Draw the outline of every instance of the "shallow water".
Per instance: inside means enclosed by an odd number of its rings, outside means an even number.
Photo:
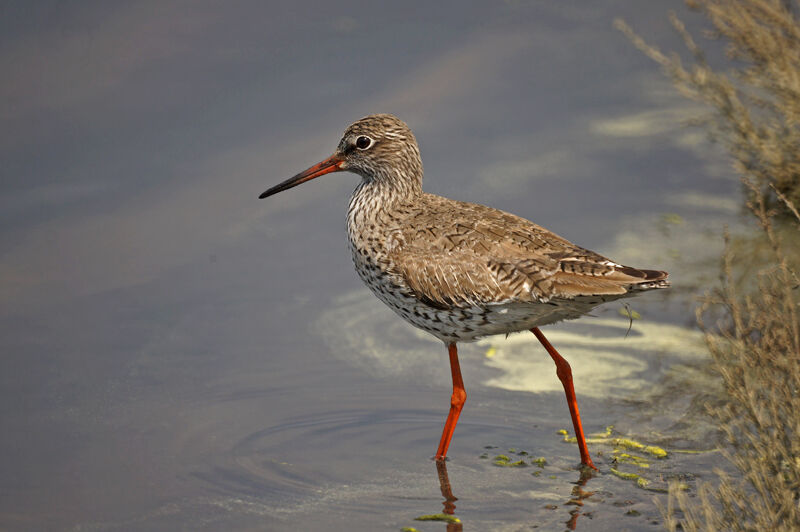
[[[5,195],[0,199],[0,528],[9,530],[457,530],[457,524],[414,519],[447,511],[457,516],[466,530],[659,529],[660,513],[654,501],[672,478],[692,489],[724,463],[715,448],[719,437],[702,413],[718,383],[708,373],[700,334],[694,329],[691,296],[715,278],[723,223],[737,227],[738,186],[719,150],[682,124],[697,108],[678,97],[653,65],[610,27],[615,15],[668,49],[679,48],[665,10],[682,5],[646,8],[634,0],[555,8],[543,3],[429,5],[423,17],[410,4],[385,9],[355,3],[302,7],[196,4],[190,13],[171,2],[111,9],[104,3],[8,4],[2,24],[0,63],[14,82],[4,84],[0,151]],[[446,474],[431,461],[449,405],[450,375],[445,348],[433,338],[405,324],[361,286],[350,264],[343,221],[355,175],[331,176],[260,202],[258,193],[329,154],[348,122],[371,112],[393,112],[408,121],[420,140],[428,190],[524,215],[579,244],[635,266],[663,268],[671,272],[673,289],[648,293],[627,302],[643,318],[630,324],[612,302],[592,316],[547,328],[544,333],[572,364],[579,404],[587,433],[598,434],[589,446],[600,471],[588,478],[577,469],[578,451],[558,430],[572,430],[555,367],[532,334],[495,337],[459,347],[468,399],[449,451]],[[622,437],[668,451],[666,459],[622,447]]]

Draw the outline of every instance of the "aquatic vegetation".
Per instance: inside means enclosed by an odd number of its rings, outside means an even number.
[[[531,462],[532,464],[537,466],[541,468],[545,468],[544,467],[547,463],[546,459],[543,457],[538,457],[540,458],[533,459]]]
[[[454,516],[442,513],[436,514],[424,515],[416,517],[415,520],[420,521],[439,521],[449,523],[461,523],[460,519]]]
[[[648,468],[650,467],[650,462],[645,458],[630,454],[626,453],[619,452],[619,454],[615,449],[615,460],[619,463],[626,463],[637,466],[637,467]]]
[[[667,492],[666,487],[656,487],[660,484],[665,485],[658,475],[655,487],[652,480],[642,475],[650,470],[653,458],[659,460],[667,458],[669,453],[661,447],[642,443],[631,438],[614,436],[613,426],[609,426],[601,433],[594,433],[587,438],[587,442],[595,444],[603,444],[613,446],[611,453],[613,457],[612,466],[609,470],[612,474],[623,480],[634,482],[639,488],[655,492]],[[563,441],[574,442],[574,438],[571,438],[566,430],[561,430],[557,432],[563,436]],[[619,468],[620,464],[637,468],[638,472],[624,471]],[[634,451],[650,456],[640,456],[627,451]],[[657,472],[651,472],[650,477],[656,476]],[[598,457],[602,454],[598,452]]]
[[[624,437],[611,437],[613,426],[608,426],[605,432],[597,434],[593,434],[586,438],[587,443],[612,445],[617,449],[622,448],[640,451],[650,454],[658,458],[665,458],[669,455],[666,450],[658,446],[644,444],[633,439]],[[574,443],[578,440],[573,436],[570,436],[566,430],[562,429],[557,432],[563,436],[563,441],[569,443]]]
[[[644,489],[648,489],[650,482],[649,480],[636,473],[624,472],[618,470],[614,468],[610,468],[610,472],[616,476],[624,480],[628,480],[633,481],[637,484],[637,486]],[[651,489],[651,491],[667,491],[665,490],[655,489]]]
[[[493,461],[494,465],[502,467],[526,467],[528,464],[523,460],[512,462],[510,458],[506,455],[500,455],[496,456]]]
[[[563,436],[563,441],[569,443],[577,443],[577,438],[569,436],[569,435],[568,431],[564,429],[561,429],[557,431],[557,433]]]
[[[667,451],[660,447],[652,445],[646,445],[628,438],[612,438],[609,442],[618,447],[623,447],[629,449],[639,450],[643,452],[648,453],[658,458],[666,458],[668,455]]]

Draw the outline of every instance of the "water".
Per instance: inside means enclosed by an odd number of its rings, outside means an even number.
[[[660,514],[654,502],[671,478],[693,488],[724,463],[717,452],[675,453],[714,450],[718,435],[701,413],[716,390],[691,310],[692,293],[715,278],[722,224],[737,224],[738,187],[721,152],[680,122],[701,112],[675,94],[659,72],[610,26],[617,15],[666,49],[680,48],[666,21],[667,8],[696,23],[679,5],[654,6],[628,0],[582,8],[533,2],[380,7],[354,2],[275,6],[259,3],[129,6],[10,3],[3,8],[0,59],[5,73],[0,144],[4,191],[0,211],[0,528],[12,530],[347,530],[456,529],[443,521],[415,521],[418,516],[454,511],[466,530],[658,529]],[[255,198],[265,189],[330,154],[347,124],[370,112],[393,112],[408,122],[420,139],[428,190],[463,200],[482,202],[525,216],[590,249],[632,265],[669,269],[675,287],[628,301],[642,316],[631,328],[614,303],[581,320],[544,331],[572,365],[586,431],[601,434],[589,447],[601,473],[584,479],[577,469],[578,450],[556,431],[572,428],[553,364],[531,334],[459,346],[468,399],[449,452],[446,472],[454,502],[431,458],[449,405],[450,375],[443,345],[402,322],[362,287],[349,262],[343,218],[355,175],[335,174],[261,202]],[[618,462],[623,449],[603,435],[610,424],[615,435],[666,448],[668,459],[649,458],[649,468]],[[493,462],[503,453],[526,467],[500,467]],[[616,475],[610,470],[641,475],[648,484]]]

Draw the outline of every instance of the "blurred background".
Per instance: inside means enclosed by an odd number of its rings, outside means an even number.
[[[260,192],[331,154],[347,124],[369,113],[392,112],[410,124],[421,144],[427,191],[508,210],[625,264],[670,270],[673,288],[629,301],[637,316],[630,333],[622,304],[610,304],[584,320],[547,329],[552,342],[572,364],[586,430],[602,433],[607,425],[634,439],[671,448],[703,450],[712,445],[696,404],[705,392],[701,335],[692,328],[691,295],[715,277],[723,224],[739,224],[739,185],[722,150],[684,123],[698,116],[698,107],[681,98],[654,65],[611,25],[617,16],[665,50],[682,47],[666,18],[673,9],[696,31],[704,21],[679,3],[621,0],[587,3],[510,0],[503,2],[3,2],[0,6],[0,180],[0,528],[11,530],[193,530],[444,529],[447,523],[414,521],[421,515],[441,513],[442,493],[432,457],[448,409],[451,384],[445,350],[438,341],[408,326],[365,291],[351,267],[344,226],[347,203],[358,176],[337,173],[261,202]],[[469,398],[450,449],[449,474],[459,517],[468,529],[491,530],[591,526],[591,530],[641,529],[661,520],[653,500],[669,475],[691,481],[721,464],[714,453],[675,457],[652,468],[650,489],[613,473],[612,447],[591,444],[602,473],[584,486],[596,495],[576,499],[578,451],[555,431],[572,427],[552,362],[530,334],[463,346],[462,367]],[[546,467],[500,468],[491,458],[510,449],[546,459]]]

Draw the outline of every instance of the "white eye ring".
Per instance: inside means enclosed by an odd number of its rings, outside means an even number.
[[[374,142],[372,138],[362,135],[357,138],[355,142],[355,147],[361,150],[365,150],[372,146]]]

